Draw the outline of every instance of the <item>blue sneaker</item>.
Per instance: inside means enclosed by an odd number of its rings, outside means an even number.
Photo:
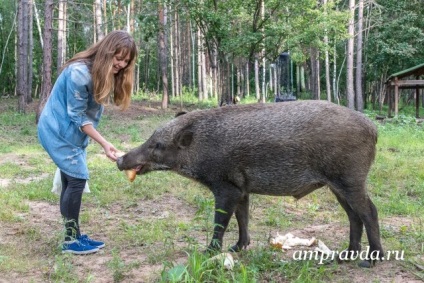
[[[69,253],[81,255],[84,254],[89,254],[97,252],[99,248],[85,244],[78,240],[75,240],[71,241],[65,241],[62,246],[62,253]]]
[[[94,240],[88,237],[88,235],[82,234],[78,239],[80,242],[86,245],[87,245],[99,248],[99,249],[105,247],[105,243],[103,242]]]

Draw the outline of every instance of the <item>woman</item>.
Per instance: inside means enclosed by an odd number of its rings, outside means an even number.
[[[123,110],[129,106],[133,84],[135,62],[137,54],[137,49],[133,39],[126,31],[113,31],[88,49],[77,54],[64,65],[40,116],[38,124],[38,137],[41,144],[61,171],[62,189],[60,197],[60,209],[65,225],[65,237],[62,249],[63,253],[83,254],[94,253],[106,245],[102,242],[93,240],[80,232],[79,217],[83,190],[89,177],[86,156],[86,149],[90,137],[102,146],[106,156],[112,161],[116,161],[116,155],[117,149],[96,130],[104,107],[111,100]]]

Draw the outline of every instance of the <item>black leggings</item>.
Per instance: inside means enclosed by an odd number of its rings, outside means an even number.
[[[70,241],[76,238],[80,238],[79,220],[79,216],[80,210],[83,191],[85,187],[86,183],[86,179],[80,179],[72,177],[66,174],[61,171],[62,190],[60,197],[60,211],[64,219],[65,223],[65,231],[66,229],[65,241]]]

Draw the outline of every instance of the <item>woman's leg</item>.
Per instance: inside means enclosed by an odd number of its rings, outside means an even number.
[[[79,216],[80,210],[83,191],[86,184],[86,180],[72,177],[66,174],[61,171],[62,189],[60,199],[60,210],[65,222],[65,228],[66,232],[65,237],[65,241],[71,241],[80,237],[79,220]]]

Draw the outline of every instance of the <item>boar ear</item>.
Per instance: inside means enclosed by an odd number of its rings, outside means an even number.
[[[176,112],[175,117],[177,117],[185,114],[188,112],[182,111],[181,111],[177,113]]]
[[[183,129],[177,134],[175,140],[175,144],[180,148],[184,148],[188,147],[192,143],[193,137],[193,133],[191,130],[187,129]]]

